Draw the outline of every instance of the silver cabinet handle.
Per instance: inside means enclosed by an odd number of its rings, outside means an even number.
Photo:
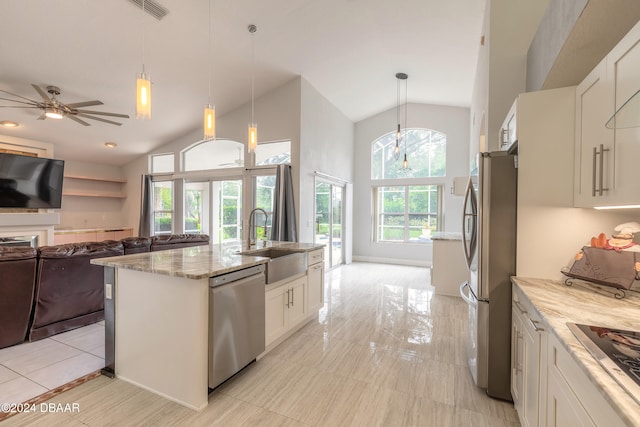
[[[603,187],[604,165],[604,153],[609,151],[609,148],[605,149],[603,144],[600,144],[600,161],[599,182],[599,190],[600,196],[602,196],[604,191],[608,191],[608,189]]]
[[[515,304],[521,314],[526,314],[527,312],[527,310],[523,309],[519,302],[519,301],[514,300],[514,306]]]
[[[293,308],[294,302],[294,288],[291,288],[291,305]]]
[[[518,351],[517,353],[518,344],[516,341],[516,359],[515,363],[516,371],[517,373],[521,373],[523,370],[519,360],[520,359],[520,355]],[[523,335],[518,332],[517,333],[517,340],[523,340]]]
[[[538,325],[539,322],[530,318],[528,319],[534,330],[534,331],[539,332],[541,332],[545,330],[545,329],[539,326]]]
[[[290,290],[285,291],[287,292],[287,300],[286,307],[289,308],[290,306]]]
[[[598,154],[597,147],[593,147],[592,178],[592,197],[595,197],[597,192],[596,187],[596,182],[597,158]]]

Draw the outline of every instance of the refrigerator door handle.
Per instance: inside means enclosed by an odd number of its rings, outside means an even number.
[[[462,229],[463,230],[462,237],[463,247],[466,261],[469,268],[471,268],[477,240],[477,223],[476,219],[477,215],[477,203],[475,200],[475,191],[472,180],[470,179],[467,186],[463,208]],[[470,241],[467,240],[467,231],[469,231]],[[468,205],[472,211],[468,213],[467,209]]]
[[[469,284],[469,282],[463,282],[460,286],[460,295],[464,301],[468,304],[473,307],[477,307],[479,302],[484,302],[488,304],[489,300],[484,298],[478,298]],[[466,287],[468,290],[468,295],[465,291]]]

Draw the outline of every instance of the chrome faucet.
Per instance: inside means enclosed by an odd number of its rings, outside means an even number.
[[[252,244],[251,237],[253,231],[254,233],[254,226],[253,222],[255,219],[255,215],[256,211],[261,211],[265,217],[263,229],[264,229],[264,235],[266,238],[267,230],[267,226],[268,214],[264,209],[260,208],[255,208],[250,212],[249,219],[249,226],[247,242],[247,249],[250,249]],[[256,244],[257,246],[257,242],[253,242]]]

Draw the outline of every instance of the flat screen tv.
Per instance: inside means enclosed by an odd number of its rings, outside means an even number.
[[[0,153],[0,208],[41,208],[45,209],[56,208],[61,208],[64,162],[63,160],[27,156],[5,153]]]

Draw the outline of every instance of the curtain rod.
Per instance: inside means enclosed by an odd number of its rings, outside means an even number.
[[[350,181],[337,177],[321,172],[317,171],[314,171],[314,174],[317,176],[328,179],[340,182],[347,183],[351,183]]]

